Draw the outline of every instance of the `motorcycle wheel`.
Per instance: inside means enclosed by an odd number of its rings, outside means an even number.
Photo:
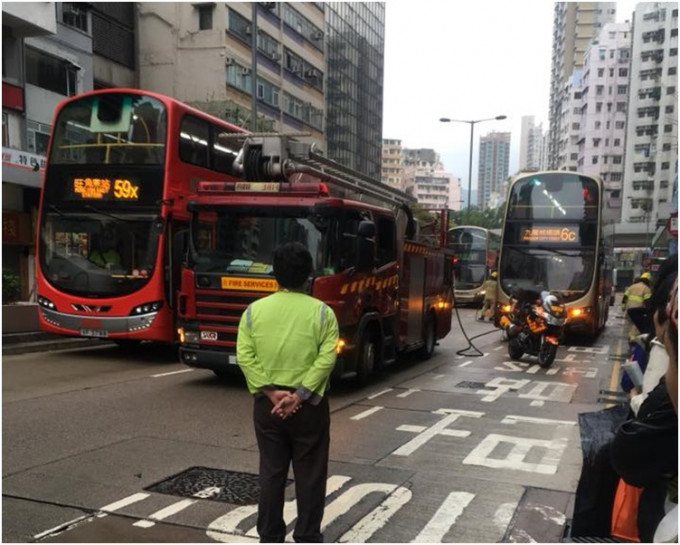
[[[540,343],[541,342],[538,354],[538,363],[540,367],[545,368],[549,368],[553,362],[556,356],[558,346],[550,343],[546,341],[542,335]]]
[[[508,345],[508,354],[511,359],[518,360],[521,358],[524,353],[523,349],[518,338],[514,337],[509,340]]]

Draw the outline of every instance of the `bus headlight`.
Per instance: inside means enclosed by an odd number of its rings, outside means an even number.
[[[592,313],[591,307],[583,307],[581,308],[570,308],[568,311],[568,315],[570,319],[577,318],[582,318]]]
[[[38,296],[38,301],[39,305],[45,308],[52,310],[56,310],[56,305],[50,300],[42,296]]]
[[[163,305],[163,301],[155,301],[141,304],[133,308],[130,314],[131,316],[146,314],[158,311]]]

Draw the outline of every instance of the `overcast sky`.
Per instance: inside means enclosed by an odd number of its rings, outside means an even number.
[[[460,1],[444,0],[386,0],[386,23],[383,138],[400,139],[405,148],[432,148],[441,155],[445,169],[461,179],[463,189],[467,188],[469,155],[470,125],[466,123],[440,123],[439,117],[467,120],[479,120],[506,114],[508,120],[488,121],[474,125],[473,191],[476,186],[479,137],[493,130],[511,132],[510,175],[517,171],[522,116],[531,115],[547,129],[551,62],[553,3],[542,0],[531,1],[473,0]],[[617,2],[617,21],[631,20],[635,2]]]

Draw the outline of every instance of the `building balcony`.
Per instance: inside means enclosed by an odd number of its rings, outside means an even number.
[[[2,19],[3,27],[8,27],[12,29],[12,33],[14,37],[26,37],[56,34],[57,30],[56,11],[54,2],[4,2],[2,5]]]

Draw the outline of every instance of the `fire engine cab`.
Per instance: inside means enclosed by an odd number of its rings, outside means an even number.
[[[447,209],[430,216],[430,230],[417,223],[409,207],[412,196],[349,170],[317,153],[313,146],[282,135],[248,136],[234,164],[245,180],[236,182],[198,182],[196,194],[189,198],[190,223],[185,260],[181,268],[181,286],[178,302],[179,359],[188,366],[210,369],[219,377],[237,371],[236,340],[240,317],[250,303],[279,289],[271,268],[274,248],[289,241],[301,241],[311,252],[315,268],[305,287],[309,294],[327,303],[335,311],[341,332],[333,378],[353,378],[364,384],[376,370],[395,361],[400,353],[418,350],[423,358],[430,358],[437,342],[451,330],[452,294],[451,262],[445,251],[448,222]]]

